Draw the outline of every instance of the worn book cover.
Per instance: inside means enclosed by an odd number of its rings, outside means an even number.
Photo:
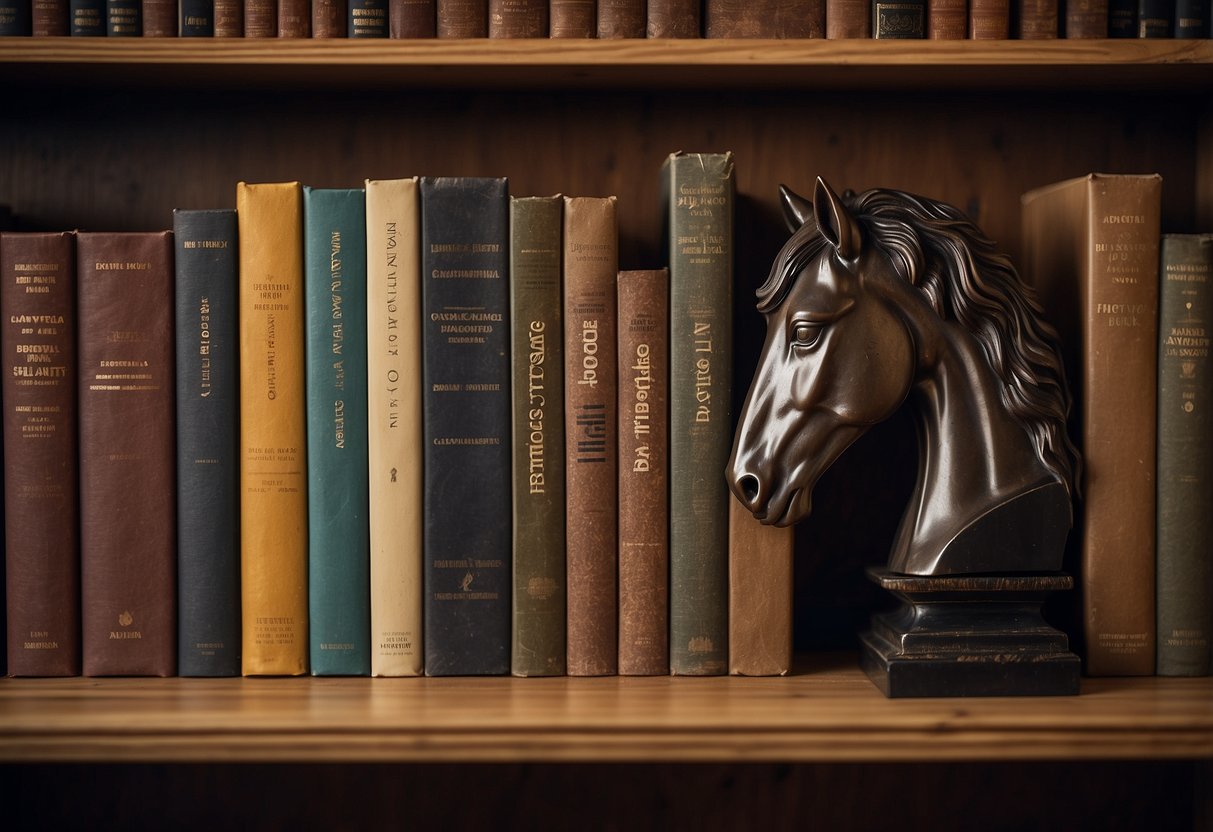
[[[729,672],[734,675],[755,676],[780,676],[790,673],[793,651],[793,575],[794,529],[761,524],[736,498],[731,498],[729,506]]]
[[[701,19],[701,5],[699,0],[648,0],[646,11],[646,37],[652,38],[691,39],[701,37],[700,23]]]
[[[704,0],[705,34],[707,38],[825,38],[826,14],[826,0],[730,0]]]
[[[546,38],[548,34],[548,0],[488,0],[488,37],[493,38]]]

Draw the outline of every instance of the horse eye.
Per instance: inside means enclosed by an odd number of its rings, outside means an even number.
[[[793,343],[797,346],[811,347],[816,343],[820,336],[822,330],[822,326],[801,322],[794,325],[793,334]]]

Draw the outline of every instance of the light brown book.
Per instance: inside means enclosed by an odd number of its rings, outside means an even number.
[[[314,0],[311,4],[311,36],[316,39],[326,39],[347,37],[347,5],[345,0]]]
[[[488,37],[497,39],[520,38],[546,38],[548,34],[548,0],[489,0]]]
[[[244,28],[244,10],[242,0],[214,0],[214,38],[242,37]]]
[[[932,39],[963,39],[967,38],[969,13],[968,12],[969,0],[928,0],[927,19],[927,38]]]
[[[709,38],[773,38],[778,39],[801,38],[821,38],[825,36],[826,16],[826,0],[717,0],[706,0],[704,8],[705,36]]]
[[[1010,0],[970,0],[969,17],[969,38],[975,40],[1003,40],[1009,38],[1010,28]]]
[[[1059,25],[1058,12],[1058,0],[1018,0],[1016,19],[1016,34],[1019,39],[1057,39]]]
[[[243,37],[248,38],[277,38],[278,31],[277,10],[278,0],[244,0],[243,13]]]
[[[871,0],[826,0],[826,37],[830,39],[856,39],[871,38]]]
[[[668,269],[620,272],[618,276],[618,329],[619,547],[619,674],[624,675],[663,675],[669,673],[668,626],[669,541],[668,536],[668,382],[669,282]]]
[[[302,195],[299,183],[241,184],[237,186],[240,277],[240,377],[242,665],[243,675],[299,675],[308,672],[307,501],[307,472],[304,399],[304,348],[302,226]]]
[[[645,0],[597,0],[597,38],[602,39],[644,38],[646,34],[646,7]]]
[[[793,646],[793,565],[794,533],[792,527],[782,528],[761,524],[735,497],[729,500],[729,672],[733,675],[758,676],[781,676],[790,672]]]
[[[436,30],[438,38],[451,39],[484,38],[488,36],[488,0],[436,0]]]
[[[389,33],[391,38],[399,39],[432,38],[436,37],[436,0],[389,0]]]
[[[551,0],[549,12],[550,38],[595,38],[597,24],[596,13],[596,0]]]
[[[1087,672],[1091,675],[1150,675],[1155,668],[1155,493],[1158,287],[1161,177],[1094,174],[1034,190],[1023,197],[1025,272],[1038,289],[1047,317],[1061,333],[1068,380],[1076,395],[1072,421],[1080,433],[1085,472],[1080,516],[1073,539],[1081,540],[1081,583]]]
[[[700,16],[700,0],[647,0],[647,15],[646,36],[651,39],[665,38],[670,39],[691,39],[701,37]]]
[[[564,198],[565,382],[567,617],[566,673],[577,676],[611,675],[617,672],[617,472],[616,373],[616,281],[618,269],[618,240],[615,198]]]
[[[277,37],[282,38],[311,38],[311,3],[307,0],[278,0],[277,19]]]

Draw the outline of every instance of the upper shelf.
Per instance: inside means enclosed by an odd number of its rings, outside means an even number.
[[[34,86],[88,86],[266,88],[271,89],[449,87],[486,89],[633,88],[710,89],[751,87],[816,89],[943,90],[1139,90],[1197,92],[1213,91],[1213,41],[1159,39],[1015,41],[919,40],[464,40],[0,38],[0,83]]]

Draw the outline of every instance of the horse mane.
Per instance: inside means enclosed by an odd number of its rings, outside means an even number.
[[[1009,259],[971,220],[952,205],[889,189],[875,189],[856,195],[849,192],[841,198],[862,229],[865,239],[887,256],[897,274],[921,291],[940,319],[958,322],[975,336],[1000,381],[1002,403],[1028,433],[1042,462],[1073,495],[1077,492],[1080,458],[1065,429],[1072,401],[1065,380],[1056,330],[1044,320],[1043,312],[1031,289],[1023,284]],[[797,275],[828,245],[814,222],[806,222],[793,234],[778,255],[764,284],[757,291],[758,309],[765,314],[782,303]]]

